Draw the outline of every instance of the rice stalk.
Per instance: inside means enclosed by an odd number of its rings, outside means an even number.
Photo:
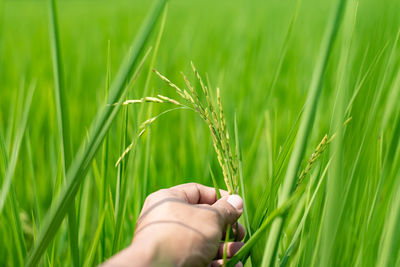
[[[302,171],[299,176],[297,184],[297,187],[302,183],[304,179],[310,171],[315,162],[319,159],[322,154],[326,149],[330,143],[335,139],[336,134],[334,134],[329,138],[329,140],[327,135],[325,135],[314,151],[309,159],[307,164],[305,168]]]
[[[157,97],[145,97],[138,99],[129,99],[122,102],[122,105],[138,104],[145,103],[161,103],[172,104],[180,106],[184,106],[184,105],[173,99],[159,94]],[[121,103],[115,103],[112,105],[116,106],[120,104]]]
[[[149,103],[168,103],[180,106],[179,108],[190,109],[196,112],[208,126],[210,131],[214,149],[217,155],[217,158],[222,171],[225,183],[229,193],[238,193],[238,154],[233,154],[229,140],[229,133],[226,125],[226,121],[223,110],[219,89],[217,89],[217,99],[218,107],[215,106],[209,97],[208,89],[201,78],[193,63],[191,63],[192,68],[201,86],[203,95],[206,99],[206,105],[203,104],[197,91],[184,74],[182,75],[188,90],[180,88],[155,69],[154,71],[157,76],[175,90],[185,103],[185,105],[174,99],[159,94],[155,97],[146,96],[140,99],[127,100],[122,103],[126,105],[130,104]],[[157,116],[150,118],[141,124],[139,128],[140,130],[138,137],[140,137],[153,122],[162,115],[176,109],[171,109],[163,112]],[[136,141],[133,141],[124,151],[117,161],[116,166],[120,163],[123,158],[131,151]],[[217,117],[216,111],[219,112]]]
[[[206,100],[206,104],[203,104],[197,91],[184,74],[182,74],[186,85],[189,90],[181,89],[164,76],[154,69],[154,71],[159,77],[159,78],[167,83],[170,87],[174,88],[179,95],[198,113],[208,126],[210,131],[214,149],[216,153],[219,164],[221,168],[226,186],[229,193],[238,193],[238,170],[237,172],[238,160],[237,155],[232,153],[231,146],[229,142],[229,133],[226,127],[226,122],[222,106],[221,97],[220,99],[219,89],[217,89],[217,99],[218,107],[211,101],[209,92],[202,79],[199,73],[192,62],[191,64],[193,72],[200,84],[202,93]],[[217,111],[219,112],[217,116]]]

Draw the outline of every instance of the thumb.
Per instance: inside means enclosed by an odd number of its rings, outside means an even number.
[[[241,215],[243,211],[243,202],[242,198],[238,195],[228,195],[230,196],[225,196],[220,199],[213,204],[212,206],[217,209],[221,219],[221,227],[225,228],[227,224],[233,225],[238,219]]]

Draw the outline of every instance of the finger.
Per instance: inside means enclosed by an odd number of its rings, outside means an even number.
[[[223,259],[218,259],[220,260],[215,260],[210,263],[209,266],[210,267],[216,267],[223,266]],[[239,262],[234,266],[237,267],[243,267],[243,264],[240,262]]]
[[[235,235],[236,236],[238,241],[239,241],[243,240],[246,234],[246,231],[244,227],[239,223],[238,222],[238,227],[234,226],[233,229],[233,231]]]
[[[237,222],[238,223],[233,224],[232,229],[234,236],[235,237],[237,241],[239,241],[243,240],[246,234],[246,230],[245,229],[241,224]],[[226,232],[223,232],[222,239],[223,241],[225,238]]]
[[[217,201],[217,197],[216,193],[215,188],[210,187],[195,183],[189,183],[171,187],[169,190],[172,192],[178,197],[190,204],[207,204],[212,205]],[[221,196],[227,196],[228,192],[224,190],[220,190]]]
[[[225,231],[225,229],[228,224],[233,225],[238,219],[241,215],[243,211],[243,201],[241,197],[237,195],[228,195],[230,196],[225,196],[220,199],[213,204],[212,206],[217,209],[218,212],[220,216],[220,225]]]
[[[243,242],[229,242],[225,244],[225,243],[220,244],[217,255],[217,258],[222,258],[224,254],[225,248],[226,248],[227,253],[227,257],[230,258],[234,256],[234,254],[236,254],[244,244]]]

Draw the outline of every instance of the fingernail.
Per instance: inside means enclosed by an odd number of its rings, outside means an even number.
[[[227,200],[227,202],[231,204],[234,207],[240,211],[244,210],[243,209],[243,202],[242,198],[238,195],[230,195]]]

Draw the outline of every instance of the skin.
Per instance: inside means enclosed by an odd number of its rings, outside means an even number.
[[[222,198],[218,200],[214,188],[193,183],[176,186],[168,189],[163,189],[149,195],[146,199],[142,210],[137,222],[134,237],[131,245],[108,260],[103,266],[191,266],[195,267],[212,266],[223,266],[222,260],[224,248],[223,241],[225,237],[225,231],[230,225],[237,240],[242,240],[245,234],[244,228],[236,222],[243,212],[243,201],[238,195],[228,195],[227,191],[220,190]],[[231,257],[243,246],[243,242],[229,242],[227,248],[227,258]],[[237,266],[244,266],[239,262]]]

